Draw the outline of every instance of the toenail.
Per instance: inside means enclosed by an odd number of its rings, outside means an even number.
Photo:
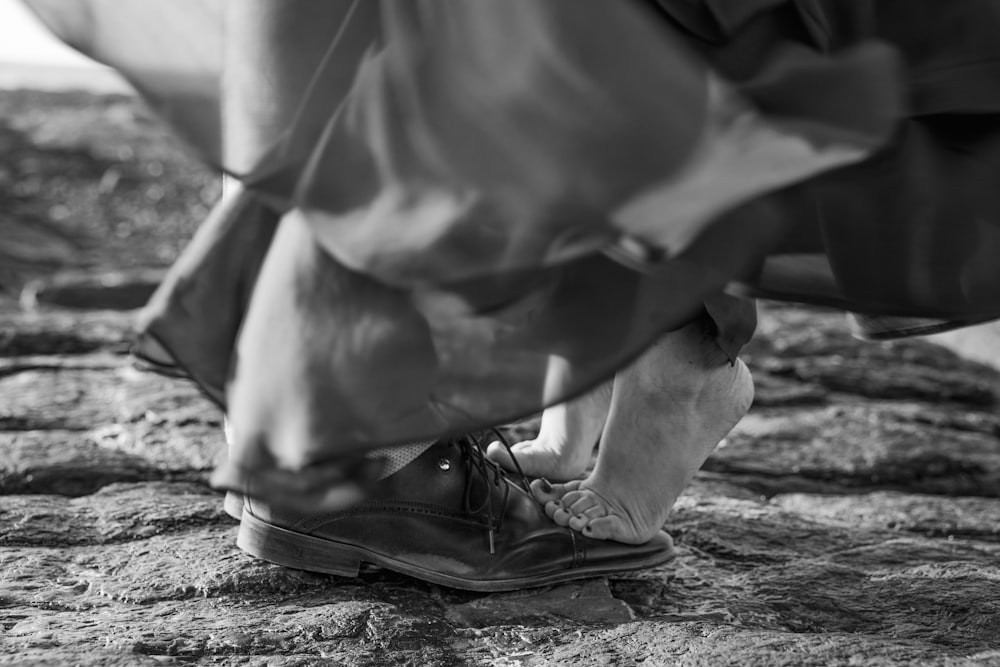
[[[545,478],[543,477],[539,479],[541,487],[544,492],[548,493],[552,492],[553,488],[550,482]]]

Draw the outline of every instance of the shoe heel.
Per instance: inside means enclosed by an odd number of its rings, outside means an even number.
[[[237,547],[256,557],[286,567],[347,577],[358,577],[361,566],[361,556],[345,545],[284,529],[261,520],[244,508],[237,540]]]

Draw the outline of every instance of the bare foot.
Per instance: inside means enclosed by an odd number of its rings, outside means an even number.
[[[611,409],[594,471],[585,479],[552,485],[541,479],[532,484],[533,493],[545,504],[547,514],[558,524],[571,527],[590,537],[640,545],[653,537],[663,526],[676,499],[719,442],[747,412],[753,397],[753,382],[749,371],[741,361],[731,366],[713,340],[706,338],[700,325],[695,324],[667,335],[635,364],[616,376]]]
[[[511,448],[522,470],[526,475],[560,481],[575,479],[583,476],[590,466],[593,451],[606,422],[611,402],[612,382],[606,382],[590,392],[568,402],[551,406],[543,412],[538,438],[513,444]],[[487,457],[511,472],[516,469],[505,447],[500,442],[492,442],[487,449]],[[559,367],[551,364],[549,374],[560,372]]]

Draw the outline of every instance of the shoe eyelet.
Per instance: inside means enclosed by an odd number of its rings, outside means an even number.
[[[446,471],[450,470],[451,466],[450,460],[446,458],[441,458],[438,462],[438,466],[440,470]]]

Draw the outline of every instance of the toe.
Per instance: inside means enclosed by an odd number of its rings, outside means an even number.
[[[586,528],[583,532],[588,537],[605,540],[616,540],[617,536],[620,532],[620,518],[612,516],[608,516],[594,519],[588,522]]]
[[[585,515],[572,515],[568,522],[568,527],[579,532],[584,532],[590,522],[590,518]]]
[[[500,442],[495,441],[489,444],[486,451],[486,457],[509,471],[514,471],[515,467],[507,450]]]
[[[567,490],[565,484],[553,484],[542,478],[533,480],[530,484],[530,489],[537,500],[544,504],[552,502],[557,503],[561,506],[563,497]]]
[[[531,481],[530,485],[530,489],[534,497],[543,504],[557,500],[562,496],[556,492],[556,485],[553,485],[543,478],[539,478]]]
[[[565,510],[558,502],[550,502],[546,504],[545,509],[546,514],[557,524],[561,526],[568,526],[570,521],[573,517],[573,515]]]
[[[591,496],[584,491],[578,488],[566,488],[560,499],[566,508],[570,508],[575,506],[581,502],[581,510],[591,507],[593,503],[590,500]]]
[[[592,511],[598,511],[601,505],[593,495],[584,492],[578,493],[578,497],[570,499],[568,493],[563,499],[563,503],[567,510],[573,514],[582,515]]]
[[[590,520],[584,531],[585,536],[596,539],[611,540],[628,544],[638,545],[648,542],[653,536],[639,535],[635,529],[619,516],[615,515],[609,515]]]

